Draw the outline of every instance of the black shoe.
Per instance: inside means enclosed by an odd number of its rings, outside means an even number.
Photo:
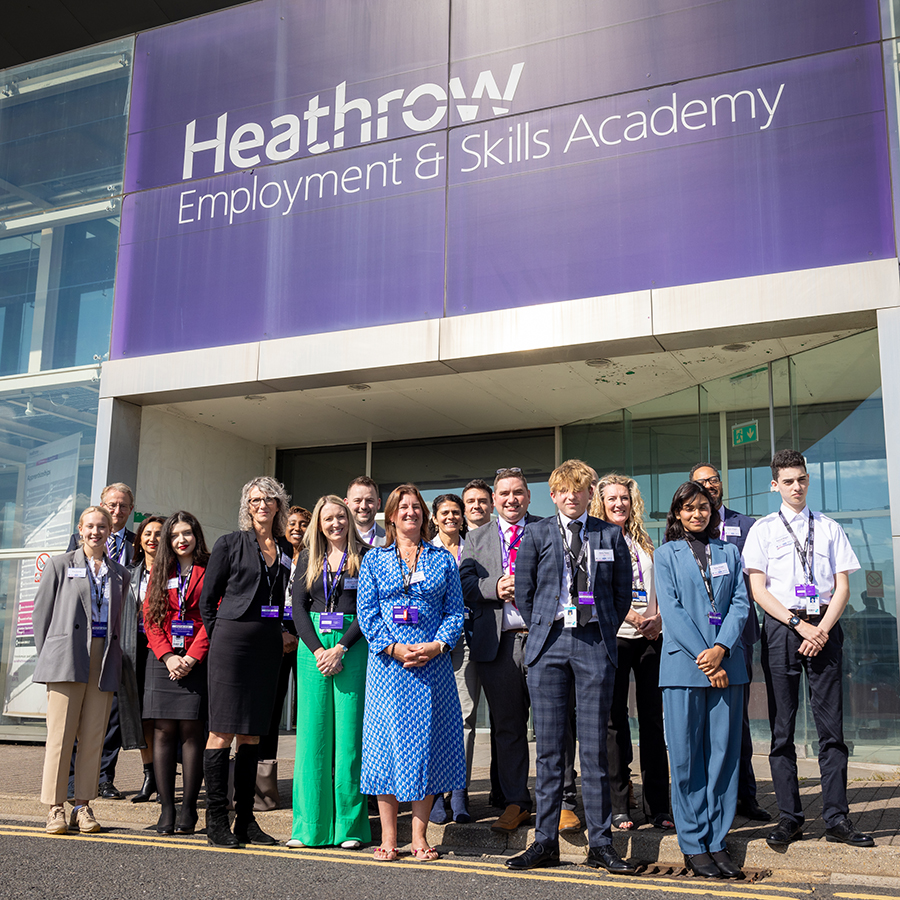
[[[112,781],[109,781],[99,784],[98,796],[103,799],[112,800],[120,800],[125,799],[124,794],[117,789]]]
[[[160,834],[170,835],[175,833],[175,810],[174,805],[170,807],[163,805],[162,810],[155,830]]]
[[[152,762],[143,765],[144,780],[141,788],[137,794],[130,799],[132,803],[148,802],[157,790],[155,775]]]
[[[637,868],[621,859],[611,844],[589,848],[586,860],[584,864],[591,867],[604,869],[614,874],[621,875],[631,875],[636,874]]]
[[[769,846],[774,847],[786,846],[802,839],[802,824],[797,824],[786,818],[782,818],[779,823],[766,837],[766,841]]]
[[[830,842],[838,842],[858,847],[873,847],[875,843],[871,835],[857,831],[848,818],[845,818],[833,826],[826,829],[826,840]]]
[[[743,872],[733,861],[727,851],[727,848],[710,854],[715,864],[718,868],[724,878],[738,878],[743,876]]]
[[[771,814],[762,808],[753,797],[752,799],[739,800],[736,809],[736,814],[755,821],[767,822],[771,820]]]
[[[198,816],[196,809],[186,809],[183,805],[175,823],[174,832],[177,835],[187,835],[194,834]]]
[[[450,798],[451,814],[454,822],[460,824],[472,823],[472,817],[468,808],[468,795],[466,790],[455,790],[451,792]]]
[[[686,867],[695,875],[707,878],[718,878],[722,877],[722,873],[719,867],[708,852],[694,855],[684,855],[684,862]]]
[[[522,870],[559,865],[560,859],[558,846],[551,847],[534,842],[524,853],[506,860],[505,864],[509,869]]]
[[[231,831],[229,824],[227,812],[221,811],[215,811],[211,814],[207,809],[206,822],[206,829],[208,844],[214,846],[226,848],[238,848],[240,844],[239,840]]]
[[[500,792],[492,790],[489,794],[488,801],[490,806],[498,809],[505,810],[508,805]]]
[[[264,832],[253,817],[245,824],[239,825],[237,819],[235,820],[234,835],[237,839],[239,843],[247,844],[268,845],[273,845],[277,844],[276,839]]]

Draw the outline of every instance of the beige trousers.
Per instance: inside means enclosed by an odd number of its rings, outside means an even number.
[[[113,693],[99,691],[99,682],[105,643],[105,638],[92,638],[88,683],[56,682],[47,684],[48,699],[47,710],[47,738],[42,783],[41,802],[48,805],[62,805],[66,800],[71,757],[76,736],[78,740],[74,778],[75,799],[90,801],[97,797],[103,743],[111,708]]]

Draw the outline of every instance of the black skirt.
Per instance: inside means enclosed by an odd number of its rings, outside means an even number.
[[[283,654],[283,643],[280,619],[245,616],[238,620],[216,619],[208,660],[209,702],[209,730],[225,734],[260,735],[268,733],[276,698],[279,673]]]
[[[158,660],[152,651],[148,653],[143,702],[142,716],[146,719],[158,719],[197,720],[205,719],[207,708],[207,667],[205,662],[196,663],[188,675],[179,680],[171,680],[166,665]]]

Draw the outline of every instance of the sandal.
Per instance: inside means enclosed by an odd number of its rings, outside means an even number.
[[[399,852],[397,848],[384,848],[379,846],[374,849],[373,855],[374,861],[395,861],[399,859]]]
[[[612,823],[618,830],[629,831],[635,829],[635,824],[628,814],[617,814],[612,817]]]
[[[652,823],[654,827],[658,828],[665,831],[675,830],[675,824],[666,814],[660,813],[653,817]]]
[[[423,861],[433,861],[440,858],[439,852],[433,847],[429,848],[424,848],[412,849],[412,855],[416,860]]]

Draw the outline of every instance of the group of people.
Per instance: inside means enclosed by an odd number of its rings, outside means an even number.
[[[549,476],[555,515],[541,519],[528,513],[532,494],[521,468],[500,469],[492,486],[479,479],[427,505],[415,484],[401,484],[386,498],[383,527],[376,522],[382,496],[372,478],[354,478],[343,497],[323,495],[311,511],[290,505],[282,484],[264,475],[242,489],[238,530],[220,538],[209,552],[198,520],[188,512],[142,519],[127,561],[104,497],[131,490],[114,484],[78,520],[79,545],[47,564],[35,601],[36,681],[48,684],[47,744],[41,800],[49,805],[48,833],[100,830],[89,803],[97,795],[102,747],[114,694],[132,746],[146,745],[144,794],[159,791],[161,834],[194,832],[200,784],[206,782],[206,831],[211,845],[274,844],[253,816],[260,745],[275,738],[290,671],[297,673],[297,732],[291,846],[358,847],[371,840],[367,796],[376,797],[382,832],[375,860],[396,860],[398,804],[412,804],[412,854],[423,862],[440,856],[427,840],[427,822],[467,821],[477,705],[483,689],[491,715],[491,803],[503,810],[491,828],[509,833],[536,817],[534,844],[506,864],[516,870],[558,863],[560,832],[583,828],[576,811],[576,739],[589,847],[586,864],[623,875],[637,871],[614,850],[611,829],[633,830],[632,743],[628,719],[629,682],[634,676],[639,730],[643,814],[659,830],[676,830],[687,868],[703,877],[739,877],[724,840],[736,814],[767,820],[756,799],[747,708],[753,646],[760,636],[772,735],[770,762],[780,819],[766,839],[775,848],[800,839],[804,820],[798,786],[794,731],[802,670],[806,671],[817,728],[827,840],[872,847],[873,842],[851,824],[846,794],[847,750],[842,734],[840,617],[849,600],[849,574],[860,567],[840,525],[805,506],[809,480],[803,455],[786,449],[772,459],[772,486],[782,497],[781,510],[756,522],[724,507],[720,473],[707,463],[697,464],[674,495],[658,550],[646,531],[640,489],[630,476],[598,474],[581,460],[567,460]],[[535,802],[529,789],[528,712],[532,713],[536,744]],[[77,733],[72,816],[65,820],[66,776]],[[174,787],[177,748],[181,747],[184,799],[176,812]],[[228,820],[229,764],[233,744],[234,827]]]

